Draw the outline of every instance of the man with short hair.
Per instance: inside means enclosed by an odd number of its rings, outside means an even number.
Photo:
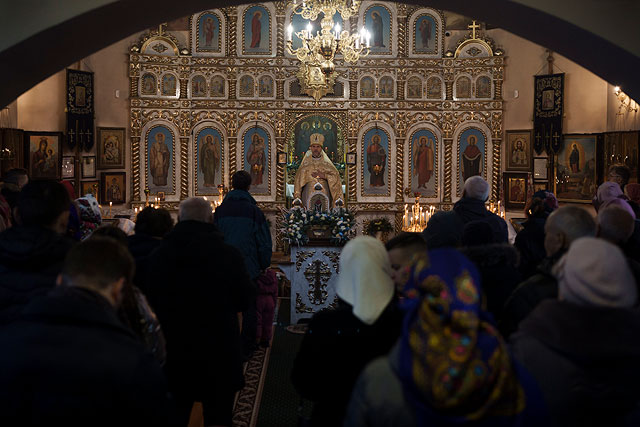
[[[426,254],[428,250],[426,242],[420,233],[410,233],[401,233],[389,240],[385,245],[391,264],[391,277],[395,285],[398,292],[402,291],[407,278],[404,272],[405,268],[409,266],[416,254]]]
[[[13,319],[25,304],[35,296],[46,292],[55,286],[56,277],[60,271],[65,255],[73,244],[72,240],[64,235],[68,223],[70,199],[64,186],[54,181],[34,181],[24,186],[20,194],[16,209],[18,224],[0,233],[0,325]]]
[[[558,286],[556,277],[552,274],[552,268],[556,263],[566,252],[574,240],[583,237],[594,237],[596,232],[596,225],[594,220],[586,210],[575,206],[564,206],[551,213],[545,224],[545,237],[544,244],[547,257],[539,265],[535,274],[520,284],[506,302],[498,326],[500,331],[505,338],[517,330],[521,321],[528,316],[531,311],[544,300],[558,298]]]
[[[46,425],[85,426],[147,425],[171,425],[173,410],[162,370],[151,354],[145,351],[131,330],[121,323],[116,312],[125,282],[129,281],[133,273],[133,261],[127,249],[111,239],[96,237],[81,243],[69,251],[61,273],[57,278],[57,287],[47,294],[33,299],[13,323],[0,329],[0,347],[7,351],[0,352],[0,425]]]
[[[182,424],[187,425],[194,401],[202,401],[205,425],[231,425],[234,395],[244,385],[241,350],[237,313],[245,311],[255,290],[247,273],[241,252],[224,242],[221,234],[213,223],[213,213],[210,203],[203,199],[192,197],[181,202],[179,208],[179,223],[163,238],[161,245],[149,256],[147,278],[147,296],[161,323],[167,341],[167,355],[166,370],[171,390],[175,396]]]
[[[489,183],[480,176],[472,176],[465,181],[462,197],[459,201],[455,203],[453,210],[461,219],[464,224],[473,221],[480,220],[486,222],[491,226],[494,236],[494,243],[499,243],[508,242],[508,228],[506,222],[500,217],[486,209],[485,204],[489,197],[490,189]]]
[[[247,311],[243,313],[242,322],[242,337],[243,353],[245,358],[250,357],[256,347],[256,335],[257,321],[256,308],[257,280],[261,273],[270,266],[272,251],[272,240],[268,224],[263,213],[258,207],[254,198],[250,195],[251,175],[245,171],[238,171],[232,175],[233,190],[228,193],[220,206],[216,209],[214,221],[216,225],[223,234],[225,243],[237,248],[243,255],[247,271],[254,284],[253,299]]]

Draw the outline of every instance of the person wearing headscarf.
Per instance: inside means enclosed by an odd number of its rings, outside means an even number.
[[[339,273],[336,290],[339,303],[336,309],[317,312],[312,318],[294,363],[291,378],[296,389],[301,396],[314,402],[311,426],[341,426],[344,413],[353,386],[360,372],[369,361],[388,352],[400,335],[402,319],[402,312],[397,308],[389,258],[382,242],[370,236],[361,236],[352,240],[345,245],[340,256]]]
[[[559,298],[542,302],[521,325],[519,331],[512,336],[511,342],[515,357],[529,370],[540,386],[554,422],[556,426],[609,426],[638,425],[638,403],[640,399],[640,389],[636,386],[640,380],[640,343],[637,338],[640,333],[640,313],[637,309],[638,293],[635,281],[622,252],[614,245],[602,239],[586,237],[576,240],[565,255],[553,269],[559,284]],[[629,422],[630,413],[635,415],[634,423]]]
[[[76,236],[78,240],[83,240],[89,237],[93,231],[97,229],[102,224],[101,210],[97,200],[92,194],[86,194],[85,196],[78,198],[75,202],[79,215],[78,222],[79,220],[78,231]]]
[[[545,190],[535,192],[525,211],[528,220],[523,223],[524,229],[518,233],[515,239],[515,246],[518,250],[520,254],[520,261],[519,270],[524,280],[536,273],[537,267],[540,263],[546,257],[544,245],[544,226],[548,217],[554,210],[558,208],[558,202],[553,193]]]
[[[411,269],[405,289],[406,299],[404,305],[408,311],[404,321],[401,338],[387,357],[378,358],[366,367],[354,387],[345,420],[346,426],[505,426],[542,426],[547,424],[547,413],[539,390],[529,374],[513,359],[503,339],[482,307],[482,292],[479,275],[474,265],[461,253],[452,249],[442,249],[429,252],[429,259],[417,259]]]
[[[615,182],[611,181],[607,181],[600,185],[598,188],[596,195],[593,200],[593,205],[597,212],[604,205],[612,200],[617,199],[621,199],[625,200],[627,199],[619,185]]]

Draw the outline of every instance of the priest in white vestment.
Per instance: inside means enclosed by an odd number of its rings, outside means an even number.
[[[324,136],[318,133],[315,133],[310,136],[310,148],[306,153],[296,174],[294,188],[294,203],[303,204],[306,209],[310,208],[307,204],[310,194],[315,191],[322,191],[328,198],[330,207],[340,206],[344,204],[344,197],[339,173],[327,155],[323,150]]]

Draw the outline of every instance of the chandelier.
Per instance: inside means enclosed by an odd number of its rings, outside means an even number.
[[[294,30],[291,23],[287,29],[287,50],[301,62],[297,76],[303,91],[314,98],[317,103],[321,97],[328,93],[332,93],[335,82],[335,55],[341,54],[345,62],[354,63],[360,58],[369,55],[369,49],[370,33],[363,27],[359,33],[351,34],[347,31],[342,29],[339,23],[334,24],[333,18],[336,13],[340,14],[344,23],[348,23],[350,17],[357,14],[360,6],[360,0],[305,0],[298,4],[293,0],[293,12],[306,20],[315,21],[322,13],[321,29],[313,36],[311,22],[304,28],[294,34],[301,40],[302,45],[294,50],[292,36]]]

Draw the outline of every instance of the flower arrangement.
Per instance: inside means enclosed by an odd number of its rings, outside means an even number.
[[[393,227],[390,222],[387,218],[377,218],[371,220],[367,222],[362,234],[374,236],[379,232],[389,232],[393,231]]]
[[[340,208],[333,211],[305,210],[297,208],[284,212],[283,230],[284,238],[289,244],[305,245],[309,239],[307,232],[312,226],[326,226],[331,232],[331,242],[337,245],[344,244],[355,234],[353,229],[356,223],[354,213],[344,208]]]

